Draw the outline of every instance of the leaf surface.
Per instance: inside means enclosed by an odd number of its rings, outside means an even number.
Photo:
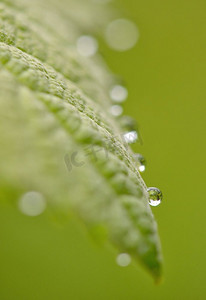
[[[104,63],[98,55],[93,59],[82,58],[76,51],[75,42],[82,30],[82,23],[76,18],[72,17],[69,9],[64,9],[64,1],[57,4],[52,1],[16,1],[0,1],[0,116],[1,120],[0,135],[1,144],[0,151],[1,176],[0,185],[0,194],[2,201],[9,201],[15,205],[19,198],[25,193],[32,190],[42,193],[47,201],[47,209],[53,212],[62,211],[68,215],[72,212],[77,215],[86,225],[89,231],[99,234],[98,228],[103,228],[106,233],[106,238],[122,252],[127,252],[140,261],[157,279],[161,274],[161,253],[156,223],[149,206],[146,186],[141,177],[132,156],[132,152],[122,140],[122,129],[118,120],[110,115],[109,110],[111,104],[108,94],[108,89],[111,84],[111,75]],[[92,8],[85,12],[85,25],[88,30],[92,30],[90,15],[93,16]],[[103,20],[99,19],[92,20],[101,27],[109,17],[105,11]],[[42,5],[47,12],[45,19],[42,18]]]

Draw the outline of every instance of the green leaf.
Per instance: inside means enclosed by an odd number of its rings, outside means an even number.
[[[109,14],[106,10],[98,19],[91,11],[95,8],[85,1],[83,2],[86,8],[83,21],[78,18],[78,8],[72,0],[70,4],[77,12],[72,16],[69,8],[65,9],[64,2],[57,3],[52,1],[1,1],[0,6],[0,113],[1,120],[0,137],[1,142],[0,153],[1,174],[0,193],[1,201],[6,201],[16,205],[19,198],[28,191],[37,191],[43,194],[47,202],[47,209],[53,214],[63,212],[67,215],[74,213],[84,222],[91,233],[108,240],[122,252],[127,252],[137,259],[158,279],[161,275],[161,253],[156,224],[148,203],[148,197],[146,186],[137,170],[131,151],[124,143],[121,136],[122,130],[118,120],[109,114],[110,102],[107,91],[111,83],[111,75],[98,55],[93,59],[82,58],[75,49],[75,41],[85,27],[90,33],[93,27],[101,27],[109,18]],[[43,8],[48,12],[43,19]],[[92,26],[92,22],[99,26]]]

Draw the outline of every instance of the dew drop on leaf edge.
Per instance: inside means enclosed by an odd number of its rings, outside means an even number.
[[[138,139],[138,135],[137,131],[133,130],[135,131],[126,132],[123,136],[124,141],[128,144],[132,144],[136,142]]]
[[[149,195],[149,204],[152,206],[157,206],[161,203],[162,199],[163,198],[162,193],[158,188],[154,187],[149,187],[147,190],[147,191]]]
[[[143,155],[139,153],[135,153],[134,155],[134,159],[137,161],[138,165],[138,169],[140,172],[144,172],[146,167],[146,161]]]

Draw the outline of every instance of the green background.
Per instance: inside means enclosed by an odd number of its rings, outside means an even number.
[[[129,100],[124,104],[125,113],[135,117],[139,123],[144,145],[135,145],[134,150],[143,153],[147,160],[147,170],[143,176],[148,186],[157,186],[163,191],[164,200],[160,206],[153,209],[159,228],[164,257],[164,279],[162,285],[156,286],[148,274],[139,266],[133,263],[127,268],[118,267],[115,262],[115,255],[111,250],[94,243],[81,226],[74,219],[55,222],[44,215],[34,218],[23,216],[14,208],[1,204],[0,215],[0,255],[1,259],[0,276],[0,300],[83,299],[206,299],[205,271],[206,267],[205,252],[206,247],[205,230],[205,213],[206,205],[204,191],[205,185],[203,181],[206,144],[205,139],[206,59],[206,2],[201,0],[181,1],[155,1],[119,0],[114,3],[126,16],[130,17],[139,27],[140,37],[138,44],[131,50],[121,53],[113,51],[102,45],[103,53],[111,69],[125,79],[129,90]]]

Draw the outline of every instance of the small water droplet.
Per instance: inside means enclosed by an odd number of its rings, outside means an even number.
[[[132,117],[128,116],[122,116],[120,120],[120,123],[123,128],[124,129],[130,131],[137,131],[137,124],[136,122]]]
[[[144,172],[146,167],[146,161],[143,155],[139,153],[135,153],[134,155],[134,159],[138,162],[139,165],[138,168],[140,172]]]
[[[136,132],[137,136],[137,139],[133,142],[132,143],[136,142],[137,141],[141,144],[143,144],[143,141],[137,124],[136,120],[129,116],[122,116],[119,121],[120,121],[121,126],[123,129],[124,130],[129,132],[127,133],[132,132]]]
[[[123,109],[122,106],[118,105],[112,105],[110,108],[110,112],[113,116],[117,117],[121,115],[123,113]]]
[[[122,253],[118,255],[116,259],[116,262],[119,266],[124,267],[128,266],[131,262],[131,258],[129,254],[125,253]]]
[[[115,85],[111,88],[110,93],[110,95],[111,99],[115,102],[121,103],[121,102],[125,101],[128,95],[128,91],[127,90],[124,86],[120,85]]]
[[[77,50],[79,54],[85,57],[91,57],[95,55],[98,49],[98,44],[97,40],[93,37],[88,35],[82,35],[84,36],[80,36],[77,41]]]
[[[21,195],[23,196],[19,199],[18,206],[21,212],[26,215],[31,216],[37,216],[41,214],[45,210],[46,206],[46,202],[44,196],[40,193],[35,191],[31,191]]]
[[[162,199],[163,198],[162,193],[158,188],[154,187],[149,187],[147,190],[147,191],[149,195],[149,204],[152,206],[157,206],[161,203]]]
[[[124,141],[128,144],[131,144],[136,142],[138,138],[138,134],[137,131],[132,131],[125,133],[123,136]]]
[[[139,32],[137,26],[132,21],[125,19],[117,19],[113,21],[107,26],[107,27],[105,35],[108,45],[113,49],[117,51],[125,51],[130,49],[135,46],[136,43],[139,37]]]

